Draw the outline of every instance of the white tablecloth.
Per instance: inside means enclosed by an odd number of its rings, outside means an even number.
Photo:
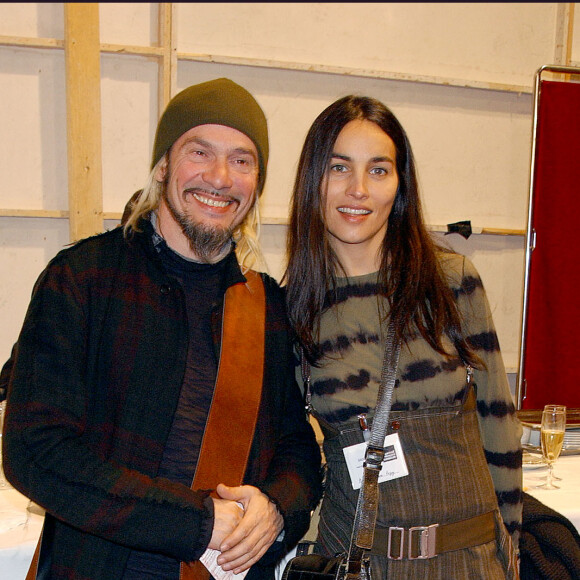
[[[547,467],[542,464],[531,466],[524,465],[524,490],[544,504],[568,518],[580,532],[580,455],[567,455],[560,457],[554,465],[554,475],[561,477],[562,481],[553,482],[561,488],[554,490],[537,489],[535,486],[545,481],[547,473]]]
[[[34,553],[41,531],[44,519],[43,511],[35,505],[31,505],[29,510],[29,499],[13,489],[1,489],[0,494],[0,579],[5,580],[24,580]]]
[[[28,499],[14,489],[0,491],[0,579],[5,580],[24,580],[40,534],[44,518],[40,509],[34,506],[32,510],[28,510]],[[544,465],[524,466],[524,490],[546,505],[568,518],[580,532],[580,455],[560,456],[554,467],[554,473],[563,479],[555,483],[561,487],[557,490],[544,490],[534,488],[545,480],[547,469]],[[281,569],[276,576],[280,578]]]

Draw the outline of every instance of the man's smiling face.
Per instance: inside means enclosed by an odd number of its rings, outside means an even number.
[[[208,262],[220,254],[223,247],[230,239],[233,231],[240,225],[254,204],[258,179],[258,153],[253,141],[241,131],[222,125],[207,124],[192,128],[181,136],[170,149],[168,163],[160,167],[156,175],[157,181],[165,181],[165,190],[159,209],[159,229],[171,248],[192,258]],[[190,252],[184,252],[184,246],[189,246]]]

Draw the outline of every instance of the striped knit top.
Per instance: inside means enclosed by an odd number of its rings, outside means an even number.
[[[468,258],[452,253],[443,253],[441,260],[461,313],[464,330],[469,342],[486,365],[485,369],[475,369],[474,381],[477,397],[477,411],[484,450],[503,518],[516,546],[521,526],[522,504],[521,439],[522,429],[516,414],[487,297],[478,273]],[[383,355],[386,324],[379,323],[379,301],[383,300],[377,293],[377,273],[338,280],[339,290],[334,301],[321,315],[320,345],[325,355],[320,366],[311,368],[312,386],[312,406],[319,417],[339,430],[344,423],[355,420],[359,413],[367,413],[371,418],[376,402]],[[465,391],[466,369],[447,337],[442,338],[445,348],[452,356],[446,357],[434,351],[418,332],[402,346],[392,407],[393,412],[453,404]],[[382,304],[380,312],[388,312],[388,305]]]

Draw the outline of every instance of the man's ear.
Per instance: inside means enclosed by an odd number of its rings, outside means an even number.
[[[157,166],[155,170],[155,179],[162,184],[165,180],[167,172],[167,168],[168,164],[167,159],[167,155],[165,155]]]

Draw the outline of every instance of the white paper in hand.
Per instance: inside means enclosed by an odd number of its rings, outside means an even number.
[[[217,562],[217,559],[221,552],[217,550],[209,549],[209,548],[201,555],[200,560],[216,580],[242,580],[246,575],[249,570],[243,572],[235,575],[232,571],[224,571]]]

